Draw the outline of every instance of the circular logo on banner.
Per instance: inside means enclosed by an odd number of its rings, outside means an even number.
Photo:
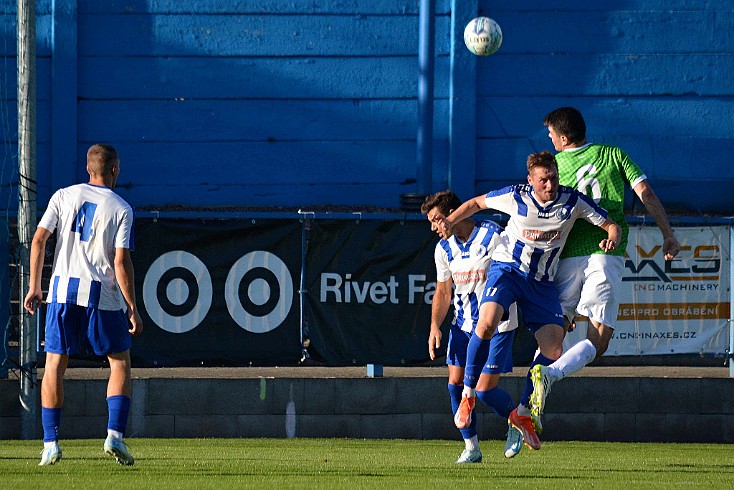
[[[264,251],[253,251],[240,258],[230,269],[225,286],[225,298],[230,315],[239,326],[252,333],[265,333],[277,328],[285,319],[289,312],[292,305],[293,295],[293,284],[290,272],[284,262],[274,254]]]
[[[143,286],[143,299],[150,318],[162,329],[172,333],[185,333],[197,327],[203,320],[211,307],[212,299],[212,281],[206,266],[193,254],[183,251],[171,251],[160,256],[152,263],[146,274]]]

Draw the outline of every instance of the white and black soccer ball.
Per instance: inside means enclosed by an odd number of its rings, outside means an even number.
[[[478,17],[471,20],[466,26],[464,32],[464,42],[468,49],[474,54],[480,56],[487,56],[493,54],[500,48],[503,38],[501,29],[497,22],[490,18],[486,17]]]

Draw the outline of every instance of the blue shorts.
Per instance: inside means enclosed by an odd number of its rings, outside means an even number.
[[[488,302],[494,302],[500,304],[506,311],[512,303],[516,302],[521,312],[526,326],[533,333],[546,324],[564,325],[564,320],[557,289],[554,283],[537,281],[531,278],[507,264],[493,261],[487,273],[487,281],[481,304]]]
[[[495,332],[490,341],[490,352],[486,363],[482,370],[482,374],[498,374],[512,372],[513,367],[512,348],[515,330],[507,332]],[[466,368],[467,347],[472,334],[464,331],[454,325],[450,328],[447,352],[447,364]]]
[[[92,352],[97,355],[105,355],[123,352],[131,348],[132,341],[128,319],[123,310],[111,311],[65,303],[48,303],[46,310],[45,345],[45,352],[60,354],[74,355]]]

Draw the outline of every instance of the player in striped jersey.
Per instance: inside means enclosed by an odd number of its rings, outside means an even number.
[[[475,402],[475,386],[490,345],[489,341],[510,304],[516,302],[522,312],[526,325],[534,333],[540,352],[531,363],[548,365],[561,355],[563,335],[563,316],[553,278],[560,253],[573,224],[577,219],[582,218],[606,231],[606,237],[597,244],[605,252],[614,250],[619,242],[621,230],[607,215],[606,211],[578,191],[558,185],[558,170],[554,156],[546,151],[528,156],[528,183],[508,187],[468,200],[441,222],[441,229],[447,235],[451,234],[454,226],[480,210],[490,208],[506,213],[511,217],[493,254],[481,303],[479,319],[469,344],[462,397],[455,419],[458,428],[466,426]],[[509,423],[522,432],[525,443],[534,449],[540,449],[540,442],[533,426],[529,404],[533,386],[528,374],[525,390],[518,406],[509,416]]]
[[[46,243],[53,232],[57,232],[56,250],[47,300],[45,340],[46,359],[41,391],[44,448],[40,465],[54,464],[62,458],[58,441],[58,430],[64,398],[63,381],[69,357],[90,348],[96,355],[106,355],[110,365],[110,376],[107,388],[108,427],[104,450],[121,464],[131,465],[135,462],[122,439],[126,428],[130,406],[131,386],[130,356],[131,336],[140,334],[144,326],[136,308],[133,267],[129,252],[133,247],[133,216],[131,207],[113,191],[120,169],[118,153],[110,145],[93,145],[87,152],[87,168],[90,182],[61,189],[54,193],[34,235],[31,247],[29,290],[24,301],[24,308],[33,315],[43,297],[41,283]]]
[[[486,272],[491,262],[491,255],[500,239],[502,227],[490,220],[476,221],[472,219],[466,219],[455,225],[451,236],[444,236],[439,226],[442,220],[462,204],[455,192],[445,190],[427,197],[421,208],[421,212],[426,215],[431,224],[431,228],[443,238],[436,244],[434,256],[437,273],[436,290],[433,297],[431,323],[428,345],[430,358],[435,360],[437,348],[441,346],[442,334],[440,328],[453,302],[454,314],[449,333],[446,358],[449,371],[448,389],[454,414],[458,408],[461,400],[468,342],[479,318],[479,300],[483,293],[486,282]],[[489,406],[500,416],[506,419],[515,407],[510,395],[498,386],[500,375],[512,371],[512,347],[515,330],[518,325],[516,307],[514,303],[492,338],[488,357],[482,368],[476,391],[477,397]],[[483,460],[477,437],[476,419],[473,415],[468,427],[460,429],[466,446],[456,463],[477,463]],[[522,439],[518,430],[509,428],[505,457],[513,457],[522,449]]]
[[[671,260],[679,251],[680,247],[671,227],[665,211],[642,170],[619,148],[607,145],[587,143],[585,121],[579,110],[571,107],[562,107],[547,114],[544,121],[557,154],[560,184],[576,188],[608,211],[611,218],[621,225],[622,231],[621,241],[617,249],[607,254],[601,253],[595,245],[604,233],[585,222],[577,222],[572,229],[559,261],[557,287],[567,324],[572,325],[576,313],[588,317],[590,321],[586,339],[575,344],[550,366],[537,366],[531,374],[535,387],[533,395],[533,408],[536,418],[540,416],[552,383],[581,369],[593,360],[602,356],[608,347],[617,318],[628,230],[624,215],[624,193],[626,184],[634,191],[656,222],[662,233],[664,260]]]

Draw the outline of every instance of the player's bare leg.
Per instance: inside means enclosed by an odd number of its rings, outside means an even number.
[[[500,374],[492,374],[482,373],[477,383],[476,387],[476,391],[488,391],[497,387],[500,379]]]
[[[541,354],[550,359],[555,360],[559,358],[564,350],[562,344],[565,334],[564,329],[560,325],[554,324],[547,324],[536,331],[535,336]]]
[[[44,368],[44,373],[41,385],[41,396],[42,406],[48,408],[62,408],[64,400],[64,384],[63,380],[68,364],[68,355],[57,354],[53,353],[46,353],[46,358]]]
[[[44,373],[41,385],[42,423],[44,431],[44,448],[41,454],[41,459],[39,466],[53,465],[62,458],[62,452],[58,443],[58,428],[60,424],[61,409],[64,401],[64,386],[63,379],[68,363],[68,355],[52,353],[47,353],[44,368]]]
[[[475,330],[475,334],[482,339],[487,340],[491,339],[504,314],[504,309],[500,304],[493,302],[485,302],[480,306],[479,318]]]
[[[107,397],[121,395],[131,397],[131,375],[130,356],[129,351],[108,355],[110,367],[110,375],[107,388]]]
[[[594,320],[590,320],[590,325],[587,331],[587,338],[592,344],[596,350],[594,360],[599,359],[607,350],[614,331],[613,328]]]

